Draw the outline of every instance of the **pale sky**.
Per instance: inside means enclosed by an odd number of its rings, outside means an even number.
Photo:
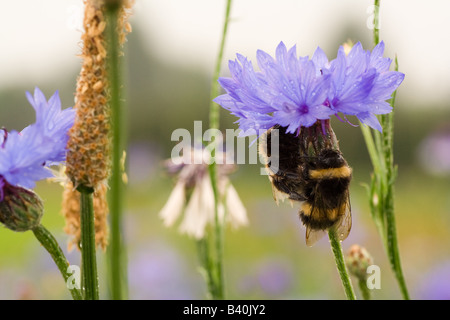
[[[278,43],[283,40],[288,47],[296,44],[298,55],[311,55],[317,46],[321,46],[331,59],[337,48],[329,47],[330,41],[342,36],[348,20],[352,20],[359,33],[370,37],[372,33],[370,29],[373,0],[233,0],[231,18],[224,59],[224,68],[222,74],[226,74],[226,60],[235,58],[235,53],[239,52],[254,60],[257,48],[273,54]],[[80,52],[79,43],[82,14],[82,0],[18,0],[2,2],[0,13],[0,36],[3,45],[0,51],[0,87],[17,85],[23,78],[37,86],[59,76],[63,72],[73,70],[80,66],[80,60],[76,55]],[[407,75],[400,89],[398,98],[407,101],[417,101],[426,106],[438,101],[445,106],[450,94],[450,43],[448,39],[450,28],[450,0],[383,0],[381,4],[381,16],[380,37],[386,44],[385,55],[393,58],[397,53],[401,70]],[[137,0],[131,24],[140,29],[143,43],[161,59],[166,59],[175,65],[189,64],[212,74],[220,38],[225,8],[225,0]]]

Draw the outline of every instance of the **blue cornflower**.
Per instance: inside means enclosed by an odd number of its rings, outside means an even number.
[[[339,113],[356,116],[361,122],[381,131],[381,127],[375,115],[389,113],[392,109],[386,101],[403,80],[405,74],[388,70],[392,60],[383,57],[384,43],[377,45],[372,52],[364,51],[360,43],[356,44],[347,56],[342,46],[339,50],[337,58],[330,62],[322,50],[318,47],[312,58],[306,57],[297,57],[295,46],[288,50],[282,41],[276,49],[275,59],[261,50],[257,50],[257,61],[261,72],[255,72],[251,62],[238,53],[237,59],[229,62],[231,78],[219,77],[219,83],[228,93],[217,97],[214,101],[240,118],[237,122],[244,135],[255,134],[251,130],[266,130],[277,124],[287,128],[287,133],[294,133],[302,127],[310,127],[318,120],[325,120]]]
[[[61,111],[61,102],[57,92],[47,101],[43,93],[37,87],[33,96],[27,92],[27,97],[30,103],[36,111],[36,122],[23,129],[21,132],[3,130],[3,134],[0,134],[0,200],[3,200],[3,189],[7,184],[20,187],[29,188],[33,188],[36,181],[53,176],[48,167],[59,163],[65,160],[66,146],[68,139],[68,131],[74,123],[75,113],[71,107]]]
[[[321,67],[324,73],[331,73],[331,84],[328,96],[328,102],[331,108],[346,115],[354,115],[363,123],[381,132],[381,127],[375,114],[386,114],[392,111],[392,108],[386,100],[390,99],[392,94],[404,79],[404,74],[396,71],[389,71],[389,67],[392,61],[388,58],[383,58],[384,47],[384,43],[380,42],[372,51],[364,51],[360,43],[355,44],[347,56],[342,45],[338,51],[337,58],[329,63],[329,67],[322,65]],[[322,64],[325,59],[322,57]]]

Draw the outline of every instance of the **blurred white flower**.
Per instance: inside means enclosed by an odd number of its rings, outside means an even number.
[[[192,149],[191,155],[174,159],[167,159],[164,164],[168,172],[177,176],[177,182],[167,202],[159,214],[162,219],[165,226],[168,227],[173,226],[178,219],[183,215],[179,228],[180,232],[187,234],[197,239],[202,239],[205,235],[206,226],[215,224],[215,216],[214,195],[206,158],[203,149]],[[237,168],[234,164],[228,164],[225,160],[223,164],[217,164],[218,187],[220,199],[218,210],[219,219],[228,223],[235,228],[247,225],[248,221],[246,210],[241,201],[235,189],[231,184],[227,176]],[[202,162],[192,160],[198,160],[201,156]]]

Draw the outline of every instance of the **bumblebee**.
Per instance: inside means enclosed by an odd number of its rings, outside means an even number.
[[[349,234],[351,227],[351,210],[349,194],[349,186],[352,175],[352,171],[338,148],[333,148],[326,144],[318,144],[316,140],[316,134],[320,135],[321,133],[290,134],[286,132],[286,128],[277,125],[269,129],[260,139],[259,152],[265,160],[266,170],[271,183],[274,198],[277,203],[281,200],[289,199],[292,205],[295,201],[300,203],[299,217],[306,228],[306,245],[311,246],[324,235],[329,228],[335,228],[340,240],[344,240]],[[278,154],[272,154],[272,141],[276,137],[278,141]]]

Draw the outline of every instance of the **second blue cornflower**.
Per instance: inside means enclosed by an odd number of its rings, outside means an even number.
[[[364,124],[381,131],[381,127],[375,115],[388,113],[392,110],[387,101],[404,79],[404,73],[388,70],[392,60],[383,57],[384,43],[377,45],[372,52],[363,50],[360,43],[356,44],[348,54],[340,47],[337,58],[329,62],[324,52],[319,47],[311,59],[307,57],[297,57],[295,46],[288,50],[282,41],[276,49],[275,58],[261,50],[257,50],[257,59],[260,71],[255,71],[250,61],[238,53],[237,59],[229,62],[230,78],[225,77],[219,78],[219,82],[227,93],[213,100],[238,117],[239,128],[244,131],[243,135],[255,134],[259,130],[267,130],[277,124],[287,128],[286,133],[295,133],[302,127],[310,127],[318,120],[325,120],[340,113],[355,116]]]

